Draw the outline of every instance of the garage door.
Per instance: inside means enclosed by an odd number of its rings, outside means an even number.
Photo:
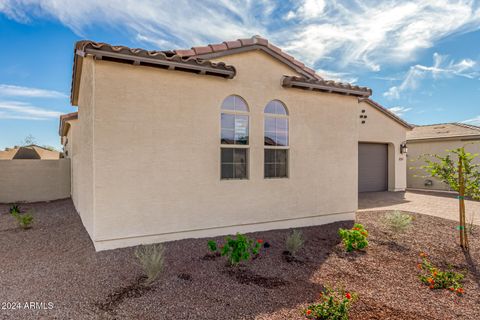
[[[359,192],[364,192],[383,191],[387,190],[388,162],[388,149],[386,144],[363,143],[359,143],[359,148],[358,152],[359,160],[358,158],[359,172],[358,176],[359,180]]]

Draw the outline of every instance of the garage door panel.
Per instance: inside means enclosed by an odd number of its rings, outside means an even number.
[[[388,187],[387,181],[388,173],[388,148],[386,144],[363,143],[359,143],[358,156],[359,157],[358,162],[359,169],[358,178],[359,192],[364,192],[385,191]]]

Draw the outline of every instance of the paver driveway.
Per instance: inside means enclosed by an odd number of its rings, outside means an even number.
[[[458,221],[458,201],[455,194],[450,193],[438,192],[405,191],[407,192],[381,192],[359,193],[359,211],[382,210],[402,210],[430,215]],[[466,200],[466,207],[467,221],[469,224],[473,216],[475,224],[480,225],[480,202],[476,201],[470,201]]]

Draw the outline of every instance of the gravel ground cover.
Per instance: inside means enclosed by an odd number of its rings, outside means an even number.
[[[454,242],[456,235],[456,222],[435,217],[416,214],[411,228],[404,235],[392,235],[381,222],[386,211],[360,212],[356,219],[370,231],[370,245],[366,253],[345,253],[337,233],[339,227],[352,227],[352,221],[300,229],[307,241],[294,260],[284,255],[286,236],[290,230],[280,230],[248,234],[252,238],[264,240],[270,244],[270,248],[263,248],[259,257],[243,266],[235,268],[227,266],[224,259],[207,255],[207,239],[190,239],[166,243],[165,269],[157,282],[148,291],[137,286],[143,274],[134,257],[134,247],[96,253],[70,200],[63,200],[49,203],[25,204],[23,208],[32,211],[35,219],[33,228],[25,231],[17,228],[14,221],[7,213],[8,207],[0,204],[0,308],[0,319],[304,319],[299,310],[316,300],[324,285],[342,286],[358,293],[359,297],[350,312],[350,319],[480,319],[480,243],[478,229],[470,240],[471,250],[469,255],[465,255]],[[430,290],[418,280],[418,254],[422,251],[428,252],[432,262],[440,267],[452,266],[456,271],[467,271],[464,283],[465,296],[458,296],[446,290]],[[25,302],[43,302],[44,310],[24,308]],[[11,303],[21,303],[21,309],[11,310]]]

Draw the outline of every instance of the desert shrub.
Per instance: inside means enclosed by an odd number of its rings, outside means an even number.
[[[11,215],[11,216],[15,218],[19,226],[23,229],[27,229],[31,228],[34,219],[32,215],[28,213],[23,213],[22,215],[19,205],[14,204],[10,207],[9,211]]]
[[[320,295],[318,302],[309,306],[303,310],[303,314],[309,319],[324,320],[349,320],[348,313],[349,309],[352,304],[357,298],[357,294],[348,292],[343,289],[336,290],[326,287]]]
[[[292,233],[287,236],[286,243],[286,247],[287,251],[291,253],[293,255],[295,255],[297,251],[303,247],[304,241],[303,237],[302,232],[297,230],[293,230]]]
[[[23,214],[16,214],[15,217],[19,225],[22,229],[27,229],[31,228],[33,221],[33,216],[30,214],[27,213]]]
[[[263,242],[263,240],[259,240],[255,241],[242,234],[237,233],[235,238],[226,237],[224,245],[218,248],[217,247],[216,243],[211,243],[214,241],[209,241],[208,245],[211,251],[215,252],[219,251],[222,256],[226,256],[228,260],[231,265],[236,265],[242,261],[246,261],[250,260],[252,256],[258,255]],[[212,250],[214,248],[217,250]]]
[[[450,270],[446,271],[442,271],[432,265],[425,253],[421,253],[420,255],[422,262],[418,264],[418,267],[422,272],[419,277],[421,282],[428,286],[431,289],[447,289],[460,295],[464,293],[463,287],[461,283],[464,278],[463,274],[454,272]]]
[[[353,228],[349,229],[339,229],[339,234],[341,238],[347,252],[350,252],[354,250],[362,250],[368,246],[368,241],[367,239],[368,235],[368,231],[364,229],[364,225],[355,223]]]
[[[139,263],[142,267],[147,278],[145,282],[147,285],[151,284],[156,280],[163,269],[164,263],[164,246],[161,244],[154,244],[152,245],[144,245],[140,246],[135,249],[135,255],[139,261]]]
[[[13,205],[9,208],[9,213],[12,215],[19,214],[21,213],[21,209],[20,209],[19,205],[15,204],[11,204]]]
[[[209,250],[213,252],[217,252],[217,245],[215,241],[211,240],[209,241],[208,242],[208,246]]]
[[[410,227],[412,220],[412,216],[408,214],[402,212],[398,210],[386,214],[384,218],[384,222],[387,227],[396,233],[400,233],[404,232]]]

